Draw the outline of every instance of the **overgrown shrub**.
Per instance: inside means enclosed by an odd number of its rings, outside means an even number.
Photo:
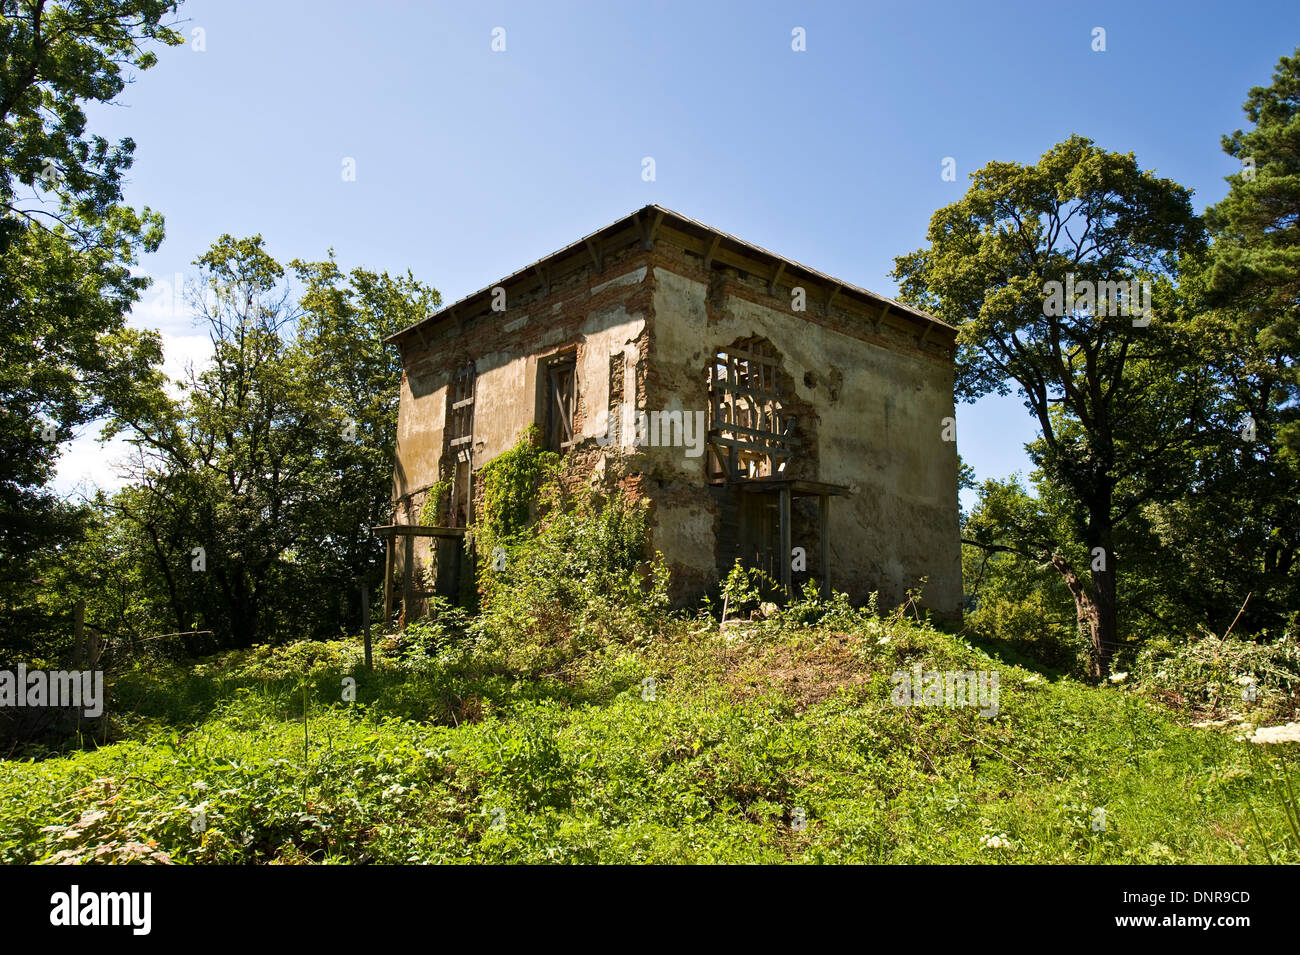
[[[1294,716],[1300,699],[1300,644],[1290,633],[1264,643],[1234,633],[1221,638],[1207,633],[1180,643],[1165,639],[1153,640],[1138,654],[1132,668],[1132,677],[1139,685],[1171,702],[1198,713],[1214,717],[1252,712],[1256,719],[1277,716]]]
[[[606,498],[586,493],[570,499],[563,495],[556,480],[547,487],[548,507],[535,524],[508,537],[495,537],[494,554],[480,554],[483,598],[482,612],[470,627],[471,632],[507,652],[512,666],[525,670],[554,666],[578,652],[615,640],[633,640],[649,632],[656,614],[668,611],[668,573],[661,560],[646,553],[648,536],[647,505],[618,492]]]
[[[536,425],[529,425],[515,446],[487,463],[480,471],[478,477],[483,490],[483,502],[475,527],[475,539],[481,547],[488,549],[497,544],[507,545],[521,536],[535,518],[540,492],[558,473],[560,456],[541,447],[541,435]]]

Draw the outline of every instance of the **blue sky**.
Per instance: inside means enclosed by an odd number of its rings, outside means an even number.
[[[263,235],[277,258],[322,258],[332,246],[341,265],[413,273],[453,301],[652,201],[853,283],[891,295],[893,257],[921,246],[932,211],[961,197],[969,173],[992,159],[1029,162],[1075,131],[1193,189],[1198,209],[1221,198],[1234,162],[1219,149],[1219,136],[1246,124],[1240,106],[1251,86],[1269,83],[1276,60],[1300,46],[1300,4],[1293,0],[1049,3],[478,2],[457,4],[192,0],[180,9],[188,45],[169,50],[112,105],[90,111],[91,131],[138,144],[126,198],[166,215],[168,239],[141,267],[159,282],[137,309],[134,321],[165,332],[170,370],[202,356],[206,342],[170,296],[175,273],[193,277],[192,260],[222,233]],[[982,479],[1028,469],[1023,447],[1036,431],[1015,397],[958,406],[958,450]],[[114,447],[100,448],[89,431],[64,453],[58,483],[65,492],[88,481],[111,487]],[[956,160],[957,183],[940,180],[944,156]],[[641,178],[643,157],[655,158],[656,181]],[[1105,29],[1106,52],[1092,51],[1094,27]],[[806,51],[792,51],[792,30],[805,30]],[[505,51],[490,48],[497,27],[505,29]],[[348,158],[355,160],[355,182],[341,175]]]

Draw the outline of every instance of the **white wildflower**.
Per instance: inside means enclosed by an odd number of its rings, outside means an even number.
[[[1257,744],[1269,744],[1293,742],[1300,742],[1300,722],[1293,722],[1288,724],[1260,728],[1255,731],[1250,741]]]
[[[1005,833],[998,834],[988,835],[983,836],[980,841],[981,847],[991,849],[1012,848],[1011,840],[1007,837]]]

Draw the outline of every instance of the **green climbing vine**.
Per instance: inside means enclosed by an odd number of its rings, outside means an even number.
[[[490,461],[481,470],[478,477],[483,495],[472,531],[472,542],[477,558],[479,592],[486,594],[492,587],[494,576],[504,569],[508,561],[507,553],[527,537],[526,532],[543,488],[552,484],[560,469],[560,456],[542,448],[540,430],[534,425],[530,425],[513,448]]]
[[[419,521],[421,525],[430,526],[438,526],[446,503],[449,497],[451,489],[451,482],[447,479],[431,485],[427,490],[425,500],[420,512]]]
[[[559,469],[560,456],[542,448],[540,432],[536,425],[530,425],[513,448],[492,460],[481,469],[479,477],[483,491],[483,503],[476,528],[476,537],[481,543],[486,537],[498,542],[506,542],[516,538],[529,523],[539,490]]]

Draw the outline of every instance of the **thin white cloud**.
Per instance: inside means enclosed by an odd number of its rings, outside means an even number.
[[[77,496],[81,493],[91,494],[96,488],[111,492],[128,484],[124,466],[131,458],[133,450],[122,434],[103,444],[99,441],[100,427],[92,424],[71,441],[62,447],[52,487],[57,493],[64,496]],[[212,346],[208,336],[203,334],[173,334],[160,330],[164,355],[162,370],[173,383],[169,390],[174,398],[181,393],[177,383],[187,378],[187,367],[191,365],[199,373],[210,363]],[[193,327],[187,318],[186,327]]]

